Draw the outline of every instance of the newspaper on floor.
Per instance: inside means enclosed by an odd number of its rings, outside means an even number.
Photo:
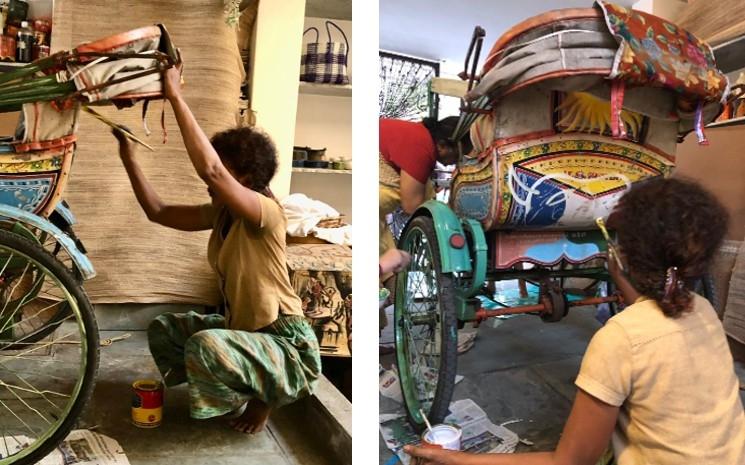
[[[382,395],[399,403],[403,403],[403,400],[397,371],[397,367],[394,365],[388,370],[379,370],[379,391]],[[436,373],[433,377],[434,372],[433,370],[424,368],[424,373],[432,379],[436,379]],[[456,385],[464,378],[462,375],[456,375],[455,380]]]
[[[519,440],[515,433],[506,428],[492,423],[488,418],[485,412],[470,398],[453,402],[450,406],[450,415],[445,419],[444,423],[456,424],[462,428],[462,451],[477,453],[513,453]],[[404,413],[383,414],[379,416],[381,434],[388,448],[397,455],[404,465],[409,465],[410,457],[403,452],[403,447],[408,444],[418,445],[422,440],[409,424]]]
[[[66,465],[70,464],[83,465],[129,465],[130,463],[118,442],[111,438],[88,430],[74,430],[67,437],[55,450],[36,465]],[[30,442],[31,438],[24,436],[7,436],[0,439],[0,458],[13,454]]]

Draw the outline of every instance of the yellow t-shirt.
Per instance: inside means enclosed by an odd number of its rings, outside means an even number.
[[[621,407],[612,443],[618,465],[745,465],[745,416],[739,394],[739,383],[735,374],[733,361],[722,326],[714,310],[706,299],[694,294],[694,309],[679,318],[667,318],[653,300],[645,300],[634,304],[612,318],[592,339],[583,360],[575,385],[605,403]]]
[[[261,223],[258,227],[241,218],[235,218],[224,238],[223,229],[230,215],[226,207],[213,214],[213,228],[208,247],[208,260],[220,279],[220,285],[225,302],[228,328],[241,330],[254,331],[273,323],[280,313],[286,315],[303,315],[301,302],[291,286],[286,263],[286,219],[282,207],[275,201],[258,193],[261,209]]]

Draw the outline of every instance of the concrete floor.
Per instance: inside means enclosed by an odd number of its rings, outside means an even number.
[[[118,441],[132,465],[198,465],[209,463],[228,465],[274,464],[279,465],[345,465],[351,463],[351,404],[324,376],[320,379],[315,395],[273,412],[267,429],[257,435],[247,435],[233,431],[225,420],[194,420],[188,417],[188,390],[184,384],[166,391],[162,426],[155,429],[140,429],[131,424],[131,385],[134,380],[160,377],[148,350],[145,328],[155,316],[164,312],[203,311],[202,307],[173,305],[126,305],[96,305],[96,313],[101,341],[130,333],[131,337],[100,348],[100,363],[93,395],[75,428],[91,428]],[[25,372],[24,360],[5,361],[13,369],[20,372],[35,385],[67,392],[77,373],[78,345],[61,345],[53,353],[39,352],[34,358],[34,369]],[[77,334],[63,325],[58,334]],[[33,428],[42,426],[31,423]]]
[[[279,410],[270,421],[269,427],[263,432],[255,435],[247,435],[232,431],[225,420],[193,420],[188,417],[188,394],[185,385],[167,390],[162,425],[155,429],[139,429],[130,423],[131,385],[133,380],[157,376],[157,370],[148,352],[145,332],[132,332],[132,338],[101,348],[100,365],[94,395],[79,423],[80,428],[96,427],[96,431],[116,439],[122,446],[132,465],[200,465],[206,463],[217,463],[227,465],[275,464],[280,465],[324,465],[332,463],[324,443],[309,439],[293,418],[293,405]],[[101,331],[101,339],[121,335],[122,331]]]
[[[544,323],[536,316],[523,316],[510,318],[494,329],[488,322],[480,326],[475,345],[471,350],[458,358],[458,374],[466,377],[456,386],[454,400],[470,398],[483,408],[493,423],[498,424],[512,420],[523,420],[506,426],[522,438],[534,442],[533,446],[518,445],[518,452],[543,451],[553,449],[557,443],[575,395],[574,380],[578,372],[581,360],[591,337],[601,325],[594,319],[593,309],[578,308],[571,311],[569,316],[557,324]],[[395,412],[399,404],[380,395],[380,413]],[[392,454],[379,437],[380,464],[385,464]],[[387,369],[394,361],[394,355],[381,356],[381,362]],[[741,378],[745,383],[745,364],[737,367]],[[741,392],[745,403],[745,391]]]

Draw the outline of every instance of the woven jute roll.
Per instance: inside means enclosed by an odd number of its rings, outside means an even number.
[[[386,161],[381,153],[379,153],[379,180],[380,184],[396,189],[398,189],[400,185],[400,174]]]
[[[741,0],[718,0],[712,3],[704,0],[696,0],[688,3],[675,20],[677,24],[710,44],[715,45],[745,34],[745,9]]]
[[[108,128],[84,113],[80,118],[77,151],[65,197],[79,221],[75,229],[88,251],[99,276],[86,283],[86,290],[94,303],[178,303],[215,304],[219,295],[215,278],[206,259],[207,232],[193,233],[175,231],[149,222],[138,205],[118,156],[116,143]],[[163,23],[181,51],[184,63],[184,97],[207,135],[235,126],[242,72],[235,31],[224,23],[223,0],[120,1],[56,0],[55,8],[55,49],[67,49],[78,44],[152,24]],[[127,126],[156,149],[155,154],[138,147],[138,158],[145,173],[166,203],[190,205],[210,202],[205,184],[199,179],[189,160],[170,106],[165,105],[165,123],[169,141],[163,145],[160,121],[163,104],[155,100],[150,105],[147,121],[153,135],[145,137],[141,121],[142,102],[130,109],[100,108],[105,116]]]
[[[729,336],[745,345],[745,240],[740,247],[738,254],[730,280],[726,306],[724,312],[723,325],[726,332]]]

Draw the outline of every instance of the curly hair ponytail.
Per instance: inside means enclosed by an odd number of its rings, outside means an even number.
[[[622,197],[607,224],[617,232],[618,241],[629,268],[628,273],[631,283],[638,292],[656,301],[667,316],[676,318],[691,309],[693,284],[707,272],[713,258],[727,231],[728,215],[721,203],[710,193],[694,182],[680,179],[655,178],[637,185]]]

